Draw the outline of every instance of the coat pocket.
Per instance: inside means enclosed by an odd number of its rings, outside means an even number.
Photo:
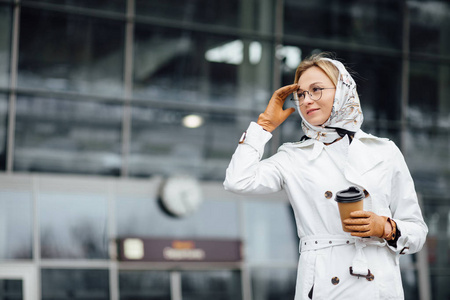
[[[377,256],[379,259],[377,264],[378,268],[376,272],[380,275],[378,275],[380,291],[380,297],[383,299],[403,299],[403,293],[402,282],[401,278],[400,269],[396,261],[396,254],[386,247],[381,247],[377,249]]]
[[[355,249],[354,245],[337,246],[319,250],[320,254],[318,254],[316,258],[314,278],[314,290],[312,299],[317,300],[342,299],[359,299],[370,300],[379,299],[379,290],[377,282],[373,281],[369,281],[363,277],[358,277],[350,275],[350,267],[355,253]]]
[[[305,300],[309,299],[311,289],[314,285],[314,275],[316,255],[315,251],[308,251],[300,254],[299,264],[297,274],[296,292],[295,296],[295,300]]]

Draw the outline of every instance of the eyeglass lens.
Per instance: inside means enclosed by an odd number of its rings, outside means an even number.
[[[306,96],[306,93],[308,93],[311,99],[314,100],[319,100],[321,97],[322,93],[322,89],[318,88],[313,88],[309,91],[304,91],[300,92],[300,90],[297,94],[298,96],[298,100],[302,103]]]

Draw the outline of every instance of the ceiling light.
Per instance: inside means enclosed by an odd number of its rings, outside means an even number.
[[[198,115],[188,115],[184,117],[182,121],[183,126],[184,126],[188,128],[196,128],[200,127],[203,123],[204,121],[203,117],[202,117]]]

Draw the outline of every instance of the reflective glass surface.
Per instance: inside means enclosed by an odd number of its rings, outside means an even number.
[[[450,135],[449,131],[450,125],[450,94],[450,64],[438,64],[412,61],[410,67],[409,106],[407,118],[409,122],[405,143],[405,157],[409,165],[420,191],[434,195],[448,195],[450,191]]]
[[[450,286],[449,284],[450,280],[450,276],[447,272],[446,274],[432,274],[430,280],[432,295],[433,299],[450,299]]]
[[[187,111],[163,109],[153,109],[146,107],[134,107],[132,111],[132,124],[131,145],[129,161],[129,172],[131,176],[169,175],[179,173],[187,173],[205,180],[218,180],[222,181],[225,177],[225,171],[236,148],[241,134],[248,126],[252,120],[256,120],[258,116],[252,116],[245,114],[238,114],[200,113],[193,111]]]
[[[284,7],[284,33],[288,35],[298,36],[313,39],[342,42],[350,44],[368,45],[377,46],[385,48],[393,48],[400,49],[402,38],[402,18],[401,1],[382,0],[374,1],[357,1],[339,0],[330,2],[325,0],[308,0],[304,1],[290,0],[286,0]]]
[[[222,26],[267,32],[273,30],[275,14],[274,0],[247,1],[231,0],[218,0],[214,1],[204,0],[193,1],[177,0],[173,0],[169,2],[154,0],[136,0],[136,14],[140,16],[161,18],[178,22],[187,22],[200,23],[217,26]]]
[[[418,273],[415,269],[415,255],[401,255],[400,258],[400,262],[401,276],[404,293],[404,299],[413,300],[420,300],[420,296],[418,288],[419,283],[418,282]]]
[[[32,193],[27,191],[10,191],[3,189],[0,192],[0,259],[32,259],[32,228],[33,224],[32,209]]]
[[[41,257],[54,259],[58,258],[75,259],[108,259],[107,200],[105,196],[100,195],[84,194],[81,192],[76,194],[64,193],[40,194],[39,201],[40,238],[41,240]]]
[[[450,133],[442,129],[434,127],[426,128],[419,128],[410,126],[408,129],[406,137],[406,148],[404,152],[405,158],[411,172],[415,180],[417,190],[421,192],[433,195],[448,195],[450,191]]]
[[[171,300],[170,273],[166,271],[119,271],[119,288],[120,300]]]
[[[121,134],[122,106],[113,104],[46,98],[37,98],[25,96],[19,96],[16,103],[16,122],[14,164],[14,170],[21,171],[78,173],[91,174],[116,175],[120,174],[121,160]]]
[[[125,12],[126,4],[126,0],[97,0],[93,1],[89,0],[21,0],[21,2],[26,3],[30,3],[37,2],[42,3],[42,2],[72,7],[80,7],[85,8],[96,9],[106,11],[121,12]]]
[[[284,202],[280,203],[256,201],[249,201],[244,204],[245,223],[246,259],[250,262],[291,262],[296,263],[298,259],[298,240],[294,215],[290,205]]]
[[[413,126],[427,127],[438,126],[446,127],[450,125],[450,101],[447,100],[450,98],[450,63],[431,63],[414,60],[410,63],[409,107],[408,112],[408,117]]]
[[[270,96],[267,89],[271,82],[272,74],[270,67],[273,55],[270,44],[257,41],[243,40],[235,36],[199,33],[193,31],[167,28],[137,24],[135,34],[134,81],[134,96],[144,100],[151,100],[164,103],[171,101],[176,101],[184,104],[195,103],[234,106],[240,108],[262,108]]]
[[[175,218],[165,214],[157,202],[156,198],[149,198],[128,196],[126,197],[118,197],[116,209],[117,231],[119,237],[129,236],[183,238],[239,238],[239,224],[238,203],[229,201],[211,201],[205,200],[196,212],[183,218]]]
[[[81,299],[104,300],[109,300],[109,275],[107,270],[85,269],[76,269],[72,270],[68,269],[42,269],[41,274],[41,280],[42,300],[65,299]]]
[[[22,88],[32,88],[74,92],[118,97],[122,96],[123,86],[122,82],[123,71],[124,23],[120,22],[77,15],[70,15],[32,8],[22,7],[20,21],[20,40],[18,70],[18,86]]]
[[[11,27],[12,21],[11,14],[12,10],[10,6],[0,5],[0,87],[7,87],[9,83],[10,58],[11,40]]]
[[[450,268],[450,256],[448,255],[450,252],[450,243],[448,238],[450,235],[450,198],[446,195],[438,195],[435,197],[423,197],[422,201],[424,208],[424,217],[429,229],[429,232],[427,236],[428,258],[431,274],[439,274],[447,268]]]
[[[242,299],[241,284],[241,273],[237,271],[219,270],[221,271],[198,271],[182,272],[181,275],[182,297],[183,300],[208,300],[212,299],[223,300],[230,300],[228,299],[238,300]]]
[[[251,272],[252,282],[252,289],[253,299],[264,300],[270,300],[274,299],[281,300],[294,300],[297,272],[296,268],[289,269],[279,268],[252,268]]]
[[[23,282],[22,280],[4,279],[0,279],[0,300],[20,300],[24,299],[23,296]]]
[[[407,1],[410,17],[410,48],[412,52],[418,52],[438,55],[446,57],[450,57],[450,7],[447,0],[438,0],[436,1]]]

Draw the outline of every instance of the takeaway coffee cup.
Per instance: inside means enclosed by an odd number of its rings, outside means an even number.
[[[350,217],[350,213],[354,211],[363,210],[363,206],[364,192],[360,188],[353,186],[348,188],[349,189],[338,191],[336,194],[335,200],[338,204],[339,212],[340,212],[341,222],[346,219]],[[345,232],[352,232],[349,230],[345,229],[343,222],[342,227]]]

